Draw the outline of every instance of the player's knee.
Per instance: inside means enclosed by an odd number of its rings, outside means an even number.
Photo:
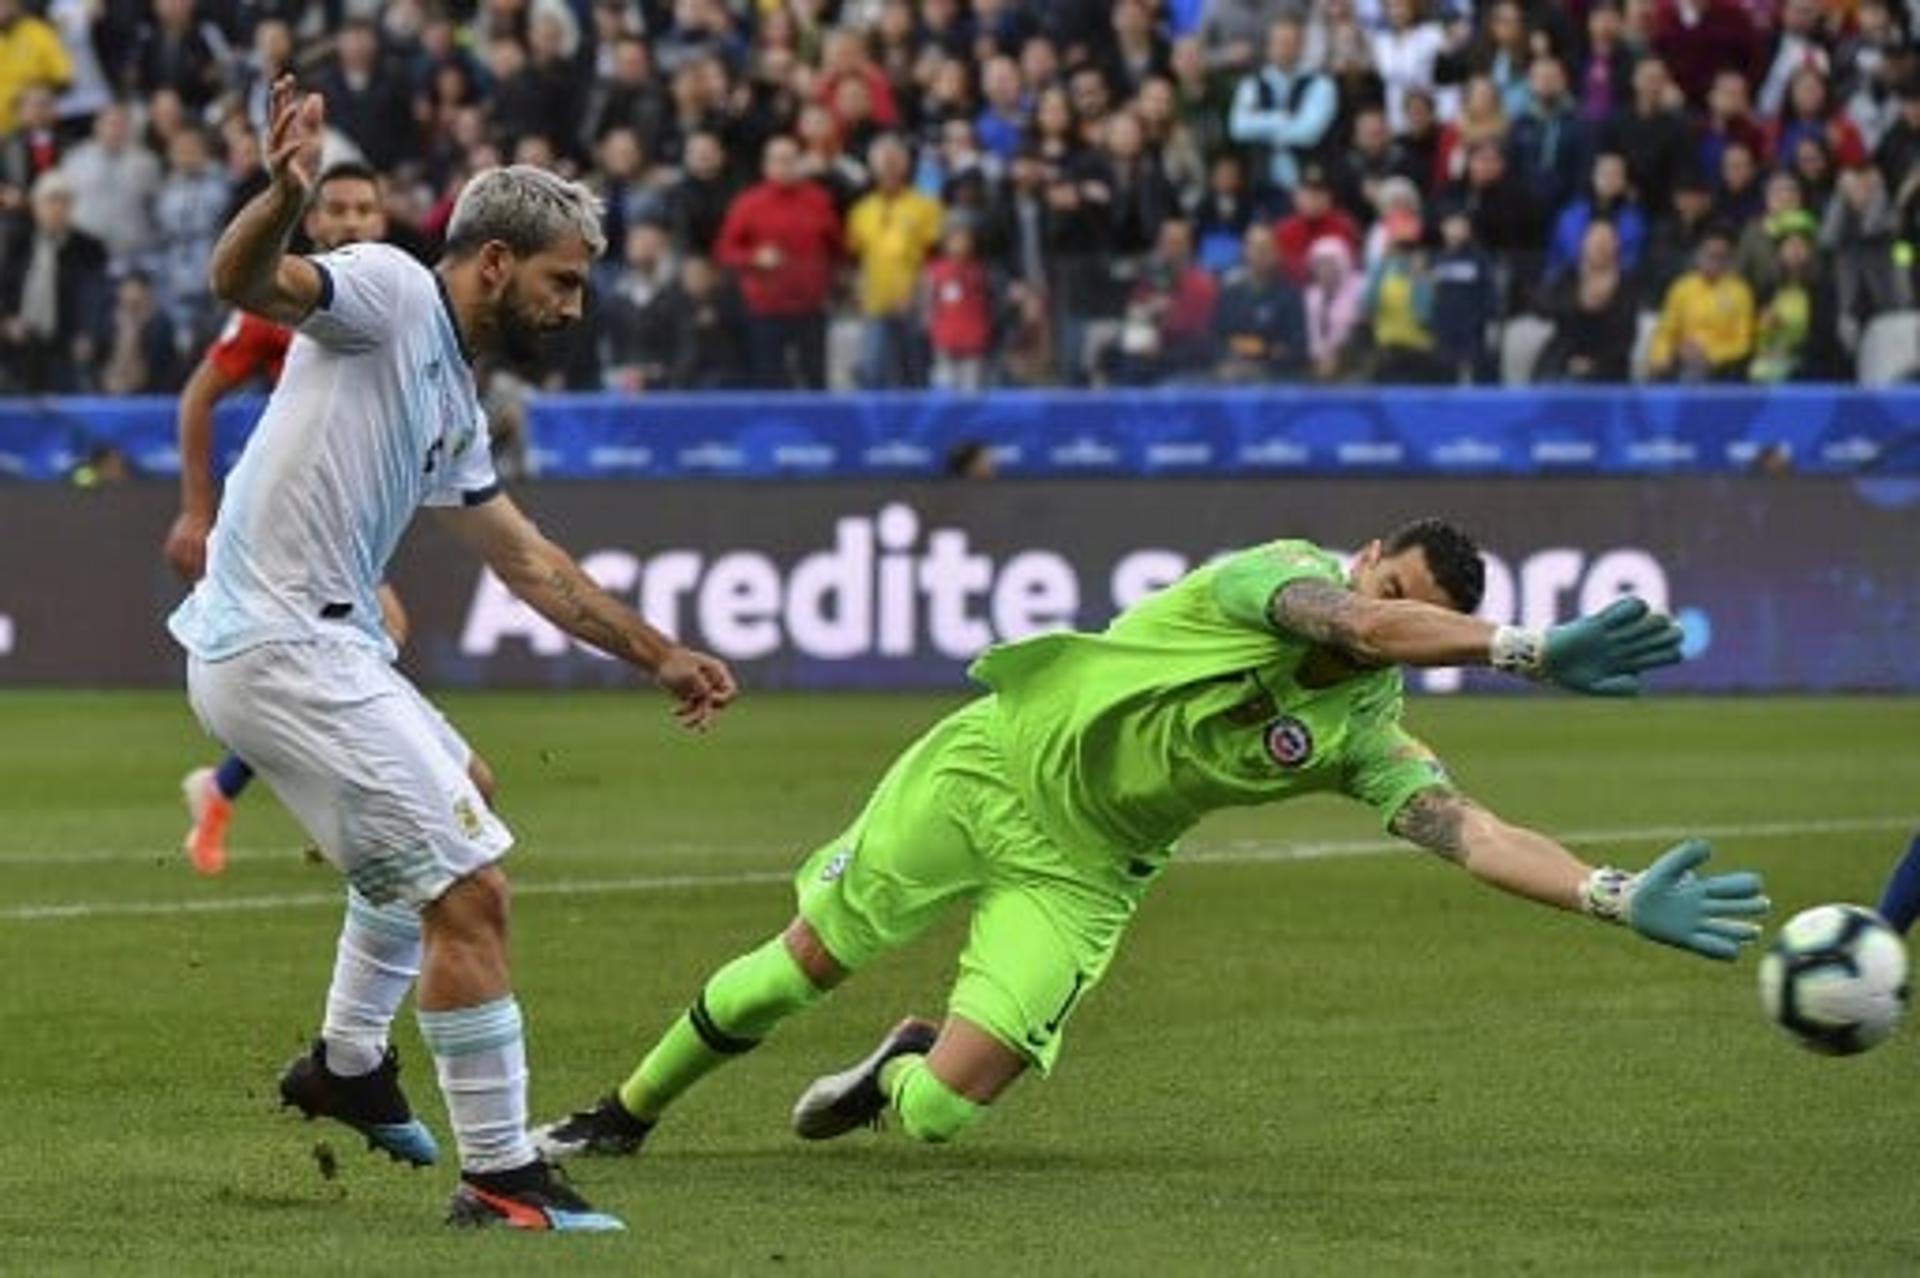
[[[817,991],[829,991],[841,984],[849,974],[848,969],[837,960],[811,925],[803,918],[796,917],[782,934],[781,940],[792,959]]]
[[[493,943],[504,939],[510,904],[510,891],[506,877],[497,867],[489,866],[461,879],[422,912],[422,919],[427,929],[456,944]]]
[[[903,1130],[912,1138],[927,1143],[944,1143],[954,1139],[977,1121],[986,1108],[949,1088],[934,1075],[923,1061],[909,1067],[897,1086],[894,1096],[894,1108],[900,1117]]]
[[[476,753],[469,758],[468,769],[469,777],[489,809],[495,808],[496,784],[495,775],[486,761]]]

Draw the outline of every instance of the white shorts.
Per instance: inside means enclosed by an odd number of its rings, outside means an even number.
[[[512,835],[489,808],[467,773],[473,750],[411,683],[368,646],[346,641],[264,644],[222,661],[188,660],[188,691],[192,706],[204,729],[258,773],[355,889],[375,904],[428,904],[459,880],[499,859],[512,845]]]

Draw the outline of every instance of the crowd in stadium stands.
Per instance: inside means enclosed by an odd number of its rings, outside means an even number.
[[[547,384],[579,389],[1100,384],[1361,380],[1438,383],[1498,380],[1504,329],[1521,321],[1550,336],[1523,374],[1554,381],[1850,381],[1861,332],[1879,314],[1913,308],[1920,279],[1920,0],[841,0],[29,0],[0,0],[0,390],[125,392],[173,390],[222,319],[205,283],[210,248],[232,211],[264,185],[258,135],[268,83],[289,68],[326,95],[332,158],[360,158],[384,173],[392,240],[430,260],[462,182],[480,167],[519,160],[581,176],[604,195],[609,242],[590,324],[552,352]]]

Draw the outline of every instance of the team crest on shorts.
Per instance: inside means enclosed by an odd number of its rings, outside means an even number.
[[[1265,731],[1265,742],[1268,752],[1276,764],[1285,769],[1296,769],[1306,764],[1312,755],[1314,744],[1310,729],[1303,721],[1292,716],[1282,716],[1268,725]]]
[[[843,875],[853,856],[851,849],[841,849],[834,854],[822,870],[820,877],[820,882],[833,882]]]
[[[456,822],[463,835],[469,839],[477,839],[481,837],[484,827],[478,812],[469,798],[463,797],[454,802],[453,812]]]

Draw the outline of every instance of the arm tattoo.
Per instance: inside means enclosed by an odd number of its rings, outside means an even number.
[[[561,564],[549,568],[545,584],[552,597],[556,613],[553,619],[571,634],[613,655],[625,657],[634,654],[634,648],[617,608],[607,607],[612,601],[580,573]]]
[[[1478,807],[1472,800],[1454,791],[1435,787],[1420,791],[1404,804],[1392,822],[1392,832],[1397,836],[1455,862],[1462,860],[1465,852],[1463,829],[1467,817]]]
[[[1357,644],[1359,616],[1364,602],[1350,590],[1320,580],[1300,580],[1289,583],[1276,592],[1269,605],[1270,620],[1278,627],[1313,642],[1352,651]]]

